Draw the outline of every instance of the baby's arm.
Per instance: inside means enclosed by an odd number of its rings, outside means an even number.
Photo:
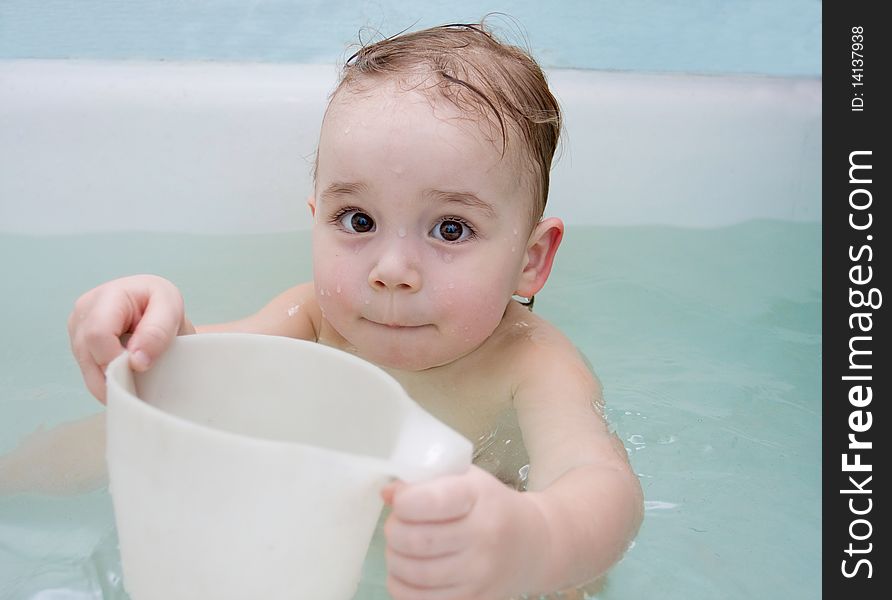
[[[197,333],[209,333],[232,332],[275,335],[307,340],[317,341],[317,330],[321,315],[315,296],[315,288],[311,281],[293,287],[281,293],[255,314],[239,320],[220,324],[206,325],[196,327]]]
[[[548,534],[547,552],[541,554],[543,565],[541,590],[556,590],[586,582],[602,574],[620,559],[637,532],[643,516],[643,500],[639,482],[629,464],[626,452],[618,437],[609,431],[602,413],[602,398],[599,384],[573,348],[559,343],[554,353],[541,352],[535,362],[528,365],[528,376],[517,389],[515,404],[524,439],[531,461],[527,497],[537,505],[546,522]]]
[[[531,463],[529,492],[516,492],[475,466],[464,475],[443,477],[430,482],[411,485],[396,483],[384,489],[384,500],[394,508],[384,528],[387,538],[388,588],[395,600],[492,599],[553,592],[587,583],[604,572],[620,558],[637,531],[642,517],[642,496],[638,481],[630,467],[622,444],[609,431],[599,409],[601,398],[598,384],[571,344],[557,333],[529,342],[529,351],[506,357],[521,375],[513,396]]]

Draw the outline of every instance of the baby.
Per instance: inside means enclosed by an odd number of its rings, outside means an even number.
[[[495,599],[557,591],[593,580],[618,560],[634,537],[642,517],[642,495],[623,447],[605,422],[599,385],[570,340],[514,297],[531,298],[545,286],[564,228],[558,218],[543,218],[552,159],[561,127],[560,111],[537,64],[524,51],[497,41],[482,25],[449,25],[394,37],[364,48],[348,60],[326,112],[320,136],[311,197],[314,280],[284,291],[256,314],[232,323],[195,327],[185,315],[183,297],[169,281],[145,274],[116,280],[89,291],[78,300],[69,322],[72,347],[91,393],[105,401],[104,367],[123,350],[120,336],[132,333],[127,344],[133,369],[147,370],[177,335],[207,332],[250,332],[311,340],[352,353],[383,367],[428,411],[479,444],[478,462],[464,474],[412,485],[394,481],[382,493],[392,510],[385,524],[388,588],[394,599]],[[489,441],[514,427],[520,435],[508,435],[520,449],[500,460]],[[526,477],[524,492],[503,484],[517,479],[519,469]]]

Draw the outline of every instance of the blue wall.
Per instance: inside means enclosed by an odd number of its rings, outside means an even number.
[[[549,3],[540,0],[489,1],[463,0],[427,5],[408,0],[0,0],[0,58],[188,59],[334,63],[345,58],[345,50],[364,26],[388,35],[403,30],[448,22],[475,21],[488,11],[503,11],[517,20],[496,21],[516,41],[522,38],[517,23],[524,29],[532,51],[545,67],[712,73],[748,73],[818,77],[821,73],[821,2],[817,0],[577,0]]]

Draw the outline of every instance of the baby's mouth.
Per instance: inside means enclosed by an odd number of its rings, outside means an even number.
[[[376,321],[372,319],[364,318],[367,321],[373,324],[390,329],[397,330],[419,329],[427,326],[429,324],[410,324],[397,321],[386,321],[384,322]]]

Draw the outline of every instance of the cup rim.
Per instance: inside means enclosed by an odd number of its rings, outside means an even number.
[[[154,419],[188,430],[194,430],[215,440],[233,442],[254,447],[258,449],[298,450],[325,456],[358,461],[392,478],[396,469],[392,458],[350,452],[296,441],[261,437],[218,428],[171,413],[143,400],[131,392],[121,383],[120,378],[128,372],[132,378],[134,372],[129,365],[129,352],[125,351],[109,363],[105,371],[107,388],[114,387],[117,393],[107,395],[106,421],[116,405],[121,403]],[[325,353],[372,373],[393,389],[394,400],[402,404],[411,404],[413,409],[425,410],[414,402],[397,380],[378,366],[350,353],[306,340],[261,334],[243,333],[205,333],[178,336],[173,343],[182,346],[210,343],[223,339],[238,342],[255,341],[262,338],[263,343],[289,345],[300,344],[314,347],[311,351]],[[399,446],[399,437],[394,440],[392,452]]]

